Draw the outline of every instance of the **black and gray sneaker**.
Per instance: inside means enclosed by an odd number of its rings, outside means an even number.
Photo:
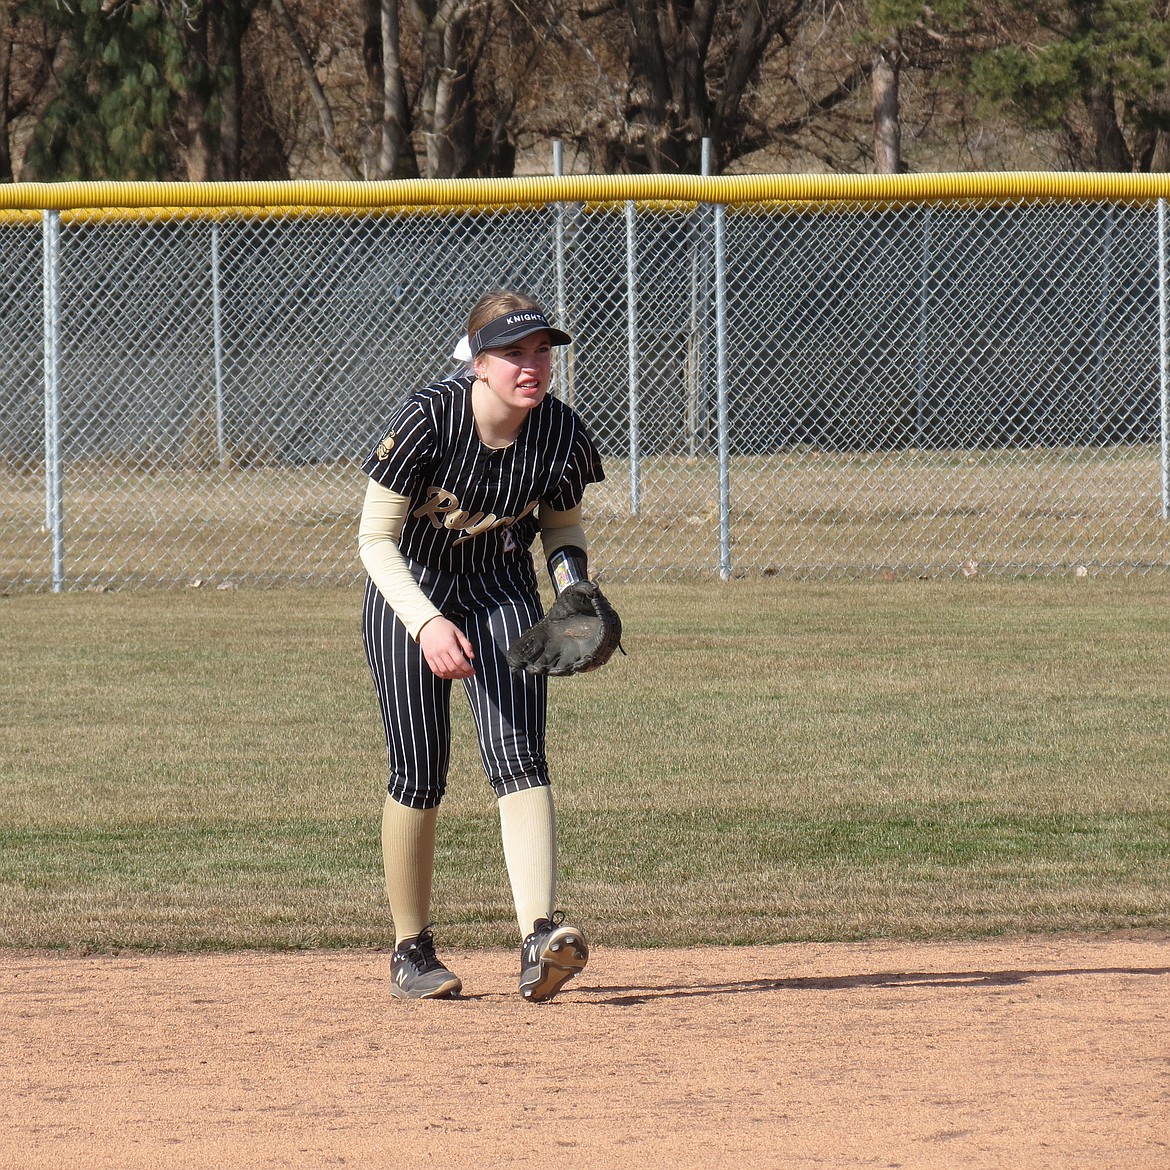
[[[449,998],[462,990],[462,982],[436,956],[432,931],[429,927],[415,938],[403,940],[397,947],[391,959],[391,995],[396,998],[409,999]]]
[[[587,964],[589,953],[588,945],[582,932],[576,927],[565,923],[563,912],[557,911],[551,919],[538,920],[522,945],[519,987],[523,998],[532,1002],[543,1002],[552,999],[568,980],[579,974]]]

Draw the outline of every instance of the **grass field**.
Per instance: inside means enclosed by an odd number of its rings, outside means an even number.
[[[1085,565],[1124,575],[1135,569],[1170,566],[1167,522],[1162,513],[1159,449],[1150,443],[1130,446],[965,450],[827,452],[805,448],[730,460],[728,522],[732,573],[809,579],[872,578],[883,574],[957,576],[963,563],[974,559],[985,573],[1050,574]],[[75,461],[66,469],[63,532],[64,574],[71,587],[154,587],[196,581],[256,585],[352,582],[357,574],[355,535],[364,485],[355,462],[205,471]],[[606,482],[591,487],[585,498],[586,524],[611,580],[714,576],[720,572],[719,468],[715,459],[654,456],[638,464],[638,513],[632,507],[634,490],[629,463],[606,457]],[[43,477],[7,472],[0,452],[0,593],[49,589],[53,547],[46,531]]]
[[[602,943],[639,945],[832,939],[952,937],[1170,926],[1170,576],[1123,579],[921,581],[803,584],[775,580],[612,587],[630,653],[595,675],[552,681],[550,747],[561,819],[562,902]],[[378,945],[388,942],[377,837],[385,754],[358,634],[356,589],[239,591],[17,596],[0,599],[6,631],[0,669],[5,750],[0,765],[0,946],[195,949]],[[447,945],[511,945],[515,932],[492,797],[476,759],[465,702],[457,691],[454,775],[441,818],[435,916]]]

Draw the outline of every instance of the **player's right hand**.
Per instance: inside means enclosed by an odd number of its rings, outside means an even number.
[[[426,622],[419,634],[419,645],[430,668],[436,676],[446,679],[459,679],[471,677],[474,673],[472,662],[475,656],[471,642],[453,622],[441,616],[437,616]]]

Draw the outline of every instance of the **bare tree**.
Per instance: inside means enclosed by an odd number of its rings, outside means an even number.
[[[699,170],[702,140],[710,137],[717,170],[750,149],[750,122],[745,109],[766,57],[777,41],[786,41],[797,24],[805,0],[583,0],[577,11],[584,24],[608,22],[610,35],[620,31],[626,42],[623,119],[606,146],[606,169],[661,173]]]
[[[906,170],[901,155],[901,132],[899,87],[902,62],[901,38],[896,33],[878,47],[874,55],[871,77],[873,120],[873,146],[874,172],[880,174],[895,174]]]
[[[564,0],[362,0],[362,55],[365,78],[365,125],[360,132],[365,172],[371,177],[506,175],[513,173],[519,136],[518,111],[529,121],[540,122],[539,107],[558,82],[546,69],[548,54],[566,43]]]
[[[358,176],[339,149],[332,106],[318,76],[316,63],[292,13],[282,0],[268,0],[272,11],[288,38],[295,52],[320,123],[325,151],[338,165],[345,177],[352,179]]]
[[[411,114],[404,76],[398,0],[363,0],[364,21],[363,40],[363,59],[367,84],[366,125],[364,129],[363,170],[367,178],[380,179],[418,176],[417,162],[411,144]]]
[[[966,58],[1001,35],[991,18],[980,19],[968,0],[847,0],[808,10],[782,79],[772,79],[773,90],[799,95],[795,114],[784,114],[767,124],[775,141],[786,139],[816,155],[828,169],[897,173],[909,170],[908,149],[926,157],[928,167],[938,154],[956,161],[970,136],[975,103],[957,81]]]
[[[451,177],[465,173],[474,137],[471,76],[471,56],[473,51],[468,26],[469,17],[475,0],[405,0],[405,7],[421,46],[422,70],[418,93],[418,123],[423,143],[421,170],[425,177]]]

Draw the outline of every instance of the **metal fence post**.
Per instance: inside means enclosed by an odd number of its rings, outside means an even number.
[[[930,269],[932,258],[932,227],[931,208],[927,206],[924,212],[923,239],[920,262],[916,380],[915,446],[920,449],[925,446],[926,407],[926,363]]]
[[[227,464],[227,454],[225,432],[225,400],[224,396],[221,291],[219,252],[219,222],[213,219],[211,226],[211,250],[210,254],[212,291],[213,341],[213,357],[217,458],[221,468]]]
[[[1096,330],[1094,345],[1090,442],[1099,443],[1102,426],[1102,388],[1105,375],[1104,366],[1104,352],[1106,343],[1109,314],[1109,292],[1112,276],[1112,241],[1114,221],[1112,209],[1106,207],[1096,313]]]
[[[707,205],[700,204],[695,207],[690,252],[690,317],[686,348],[686,375],[687,393],[686,416],[687,452],[690,458],[697,458],[702,415],[703,351],[701,324],[705,282],[702,261],[702,252],[706,234],[705,229]],[[701,173],[704,178],[710,175],[712,139],[705,137],[702,141]]]
[[[556,323],[561,329],[570,330],[566,286],[566,204],[562,201],[557,201],[554,214],[554,240],[556,284]],[[570,407],[574,405],[575,395],[571,353],[566,352],[566,347],[556,347],[554,353],[556,377],[555,381],[560,395]],[[561,177],[564,172],[562,140],[557,139],[552,142],[554,176]]]
[[[60,433],[59,350],[59,263],[60,217],[57,210],[46,210],[42,216],[44,323],[43,344],[45,451],[45,485],[46,505],[45,528],[51,538],[51,570],[52,592],[61,592],[64,581],[63,505]]]
[[[1162,515],[1164,519],[1170,519],[1170,342],[1168,338],[1168,316],[1170,309],[1168,305],[1166,199],[1160,198],[1157,204],[1158,244],[1159,365],[1161,407],[1160,444]]]
[[[635,216],[635,202],[627,201],[625,205],[626,231],[628,386],[630,481],[630,510],[633,515],[640,514],[640,458],[638,372],[636,255]]]
[[[727,580],[731,577],[730,532],[729,421],[728,416],[726,338],[727,326],[726,297],[725,236],[726,206],[717,203],[714,216],[715,311],[719,501],[719,569],[721,579]]]

